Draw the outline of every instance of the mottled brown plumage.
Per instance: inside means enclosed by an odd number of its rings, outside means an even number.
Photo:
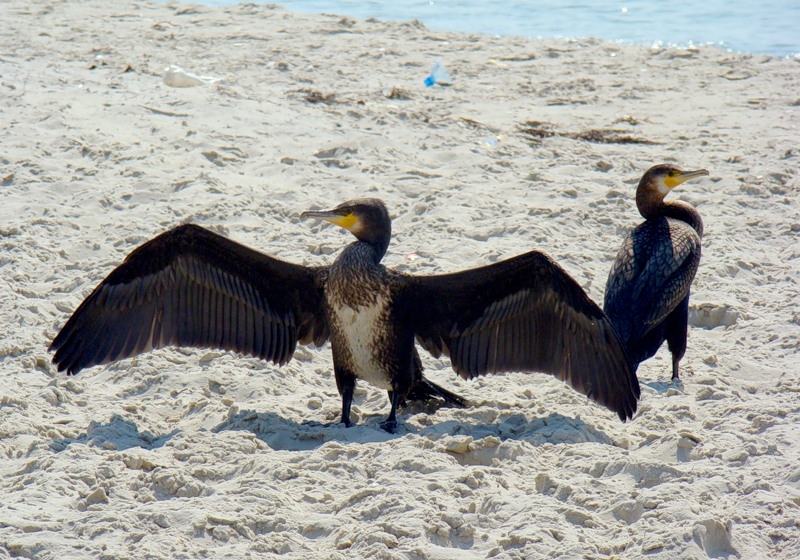
[[[652,167],[646,171],[639,183],[636,194],[637,208],[646,221],[635,228],[625,239],[613,263],[606,286],[604,310],[613,323],[624,344],[635,372],[641,362],[653,356],[666,339],[672,357],[672,380],[679,379],[679,362],[685,354],[687,339],[689,294],[700,261],[703,224],[699,213],[689,204],[679,201],[665,201],[665,196],[676,186],[688,180],[709,174],[706,170],[686,172],[674,165],[663,164]]]
[[[395,431],[397,408],[408,399],[440,398],[453,405],[464,405],[463,399],[424,378],[414,339],[435,356],[448,355],[456,372],[466,378],[501,371],[539,371],[552,374],[617,413],[622,420],[633,417],[640,388],[610,321],[565,271],[544,254],[535,251],[481,268],[437,276],[410,276],[381,266],[391,235],[391,221],[383,203],[372,198],[347,202],[330,211],[303,213],[304,217],[324,219],[350,230],[356,237],[328,267],[304,267],[269,257],[194,225],[179,226],[138,247],[82,303],[51,344],[57,368],[74,375],[83,368],[131,356],[168,345],[220,348],[244,353],[282,364],[290,359],[298,342],[320,345],[330,338],[337,386],[342,397],[342,421],[350,426],[350,408],[357,378],[388,390],[392,407],[384,429]]]

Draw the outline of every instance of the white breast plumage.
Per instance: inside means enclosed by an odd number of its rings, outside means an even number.
[[[343,340],[352,360],[353,373],[359,378],[377,387],[388,390],[391,388],[389,374],[375,358],[381,353],[373,348],[377,333],[386,328],[382,323],[387,311],[388,299],[379,296],[373,304],[354,308],[346,304],[337,305],[333,310],[340,327]]]

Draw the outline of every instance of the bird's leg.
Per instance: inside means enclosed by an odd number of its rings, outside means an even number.
[[[687,295],[670,315],[666,318],[667,324],[665,331],[668,347],[672,355],[672,376],[671,380],[674,382],[679,381],[679,363],[685,354],[687,346],[688,322],[689,296]]]
[[[350,419],[350,413],[356,382],[356,377],[345,370],[335,366],[334,371],[338,390],[342,399],[342,405],[341,420],[345,427],[350,427],[353,425]]]
[[[676,382],[680,382],[679,373],[679,363],[681,358],[673,353],[672,360],[672,376],[671,381]]]
[[[341,421],[347,428],[352,427],[353,425],[350,419],[350,412],[353,396],[355,384],[351,385],[351,386],[342,393],[342,404]]]
[[[381,428],[390,433],[396,433],[397,425],[396,414],[399,403],[402,401],[401,392],[396,390],[391,390],[388,392],[391,405],[390,413],[386,421],[382,422],[380,425]]]

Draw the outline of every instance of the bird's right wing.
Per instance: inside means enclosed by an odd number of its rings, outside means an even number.
[[[170,345],[232,350],[282,364],[290,360],[298,342],[321,345],[329,338],[329,328],[323,309],[323,287],[328,267],[305,267],[272,258],[196,225],[186,224],[161,234],[136,249],[94,289],[73,314],[52,342],[50,350],[55,352],[53,360],[59,370],[74,374],[86,367],[106,363]]]
[[[484,267],[445,275],[405,277],[404,305],[410,315],[417,341],[435,356],[448,355],[455,371],[465,378],[505,371],[537,371],[551,374],[568,383],[574,388],[617,413],[622,420],[633,417],[641,390],[624,349],[609,319],[567,272],[544,254],[533,251],[522,255]]]

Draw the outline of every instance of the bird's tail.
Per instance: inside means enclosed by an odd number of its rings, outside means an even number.
[[[444,400],[447,405],[454,407],[463,408],[467,406],[467,401],[462,397],[449,391],[438,385],[432,382],[423,376],[421,380],[412,387],[407,396],[407,401],[427,401],[435,398]]]

